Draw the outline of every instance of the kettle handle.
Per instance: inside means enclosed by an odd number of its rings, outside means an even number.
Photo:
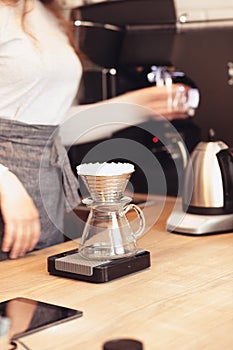
[[[183,141],[182,143],[179,139],[177,142],[177,146],[178,145],[181,155],[183,164],[183,169],[185,169],[187,165],[188,161],[188,153],[186,148],[183,143]]]
[[[143,233],[145,229],[145,218],[143,212],[137,205],[133,204],[130,204],[126,206],[123,211],[124,214],[128,213],[130,210],[134,210],[137,214],[139,218],[140,222],[139,229],[134,233],[132,234],[134,235],[136,239],[140,237]]]
[[[224,213],[233,213],[233,148],[226,148],[228,149],[224,149],[217,153],[217,158],[220,166],[222,177],[223,184],[224,198]]]

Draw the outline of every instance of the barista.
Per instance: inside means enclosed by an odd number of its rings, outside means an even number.
[[[59,126],[67,115],[75,97],[81,79],[82,69],[78,56],[74,49],[70,24],[63,19],[56,0],[0,0],[0,139],[0,163],[4,165],[0,170],[1,215],[0,230],[0,241],[2,236],[2,251],[9,254],[9,258],[19,258],[34,249],[40,249],[63,241],[63,218],[65,205],[71,209],[79,203],[77,180],[71,170],[65,150],[61,143],[59,136]],[[152,117],[164,116],[171,120],[175,118],[186,118],[186,113],[182,114],[167,110],[167,94],[166,87],[152,87],[130,92],[101,103],[114,103],[113,110],[116,103],[129,103],[139,105],[151,110]],[[145,120],[149,115],[130,116],[130,123],[138,124]],[[75,106],[78,119],[78,111],[82,110],[83,106]],[[95,112],[90,117],[95,118]],[[124,120],[127,124],[127,114]],[[108,124],[111,129],[114,124]],[[104,130],[109,134],[109,130]]]

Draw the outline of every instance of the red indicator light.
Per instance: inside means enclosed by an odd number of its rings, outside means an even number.
[[[153,137],[152,141],[155,143],[159,142],[159,139],[157,137]]]

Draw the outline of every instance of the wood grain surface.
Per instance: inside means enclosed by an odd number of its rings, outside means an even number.
[[[20,296],[78,309],[83,311],[83,317],[50,328],[25,337],[21,339],[29,349],[38,350],[101,350],[104,342],[113,338],[133,338],[143,341],[144,350],[229,350],[233,349],[233,233],[209,235],[199,237],[175,234],[166,232],[166,221],[174,206],[174,198],[165,199],[156,197],[153,204],[144,209],[147,225],[147,231],[138,242],[138,246],[151,252],[151,267],[147,269],[123,278],[102,284],[94,284],[52,276],[47,271],[47,257],[54,254],[78,247],[78,242],[71,241],[36,252],[18,260],[4,261],[0,263],[0,301]]]

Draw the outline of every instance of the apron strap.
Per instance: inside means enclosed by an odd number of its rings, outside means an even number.
[[[67,154],[66,150],[61,141],[61,137],[57,134],[54,138],[54,140],[51,151],[51,156],[50,161],[52,166],[56,167],[61,169],[62,173],[63,189],[65,197],[65,207],[67,212],[71,211],[72,209],[76,208],[81,201],[78,193],[79,185],[78,180],[75,176],[71,168],[70,162]]]

